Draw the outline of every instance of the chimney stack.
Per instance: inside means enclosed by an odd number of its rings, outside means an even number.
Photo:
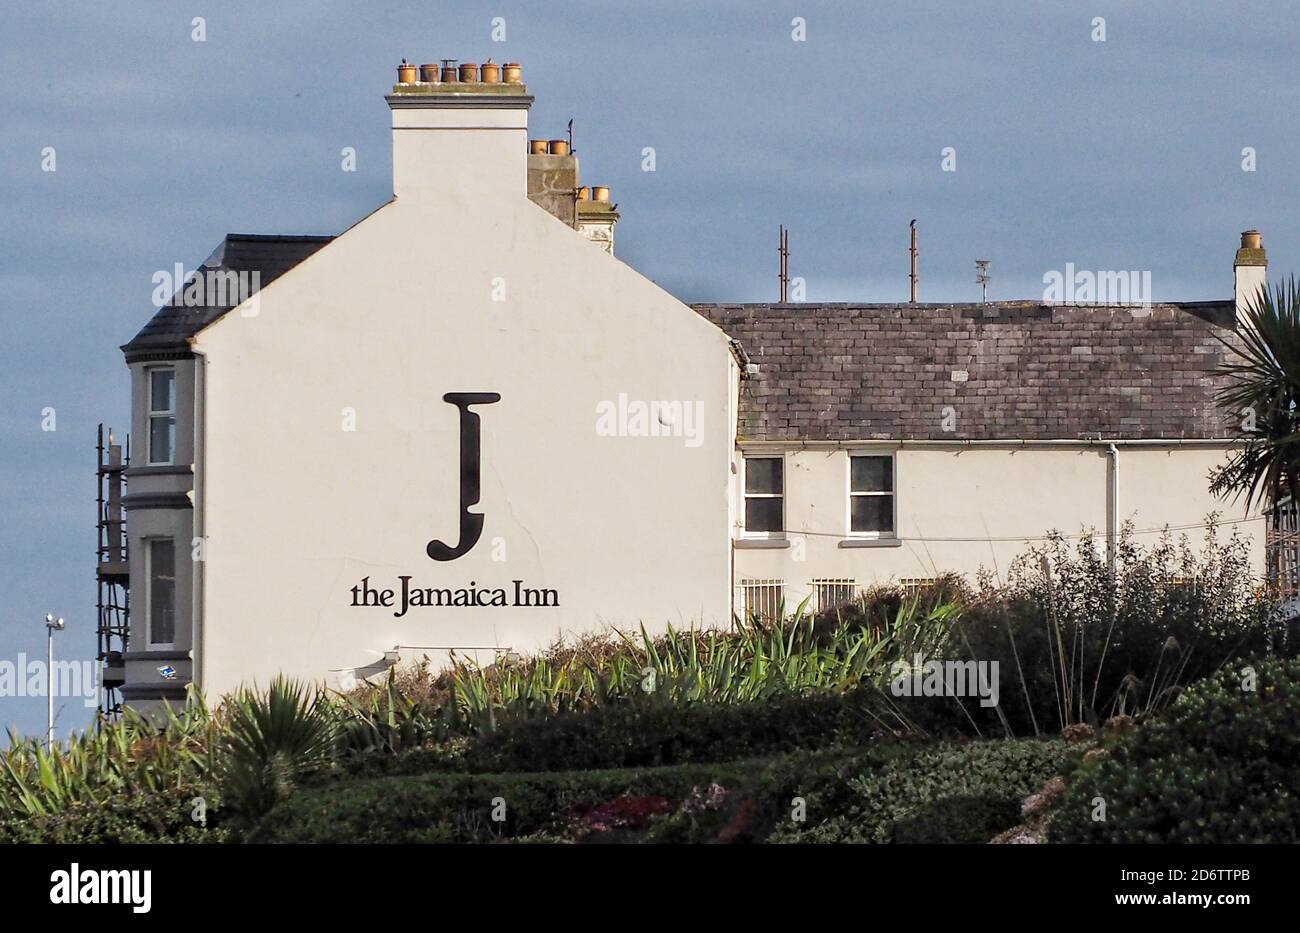
[[[1246,311],[1254,305],[1260,292],[1265,288],[1267,279],[1267,262],[1260,232],[1252,229],[1241,233],[1241,245],[1236,254],[1234,262],[1234,290],[1236,318],[1239,325],[1245,318]]]
[[[527,157],[527,192],[529,199],[612,255],[614,250],[614,228],[620,216],[610,198],[609,187],[579,185],[579,165],[570,142],[564,139],[530,140]]]
[[[577,230],[612,256],[614,252],[614,228],[620,216],[611,200],[608,186],[589,186],[587,199],[582,197],[582,189],[578,189],[578,198],[576,202],[577,216]]]
[[[394,193],[399,198],[423,198],[451,194],[467,197],[483,195],[527,195],[527,114],[532,100],[521,80],[518,66],[512,63],[509,83],[500,81],[499,66],[489,62],[482,66],[466,63],[457,67],[454,59],[442,59],[441,75],[431,64],[418,69],[404,60],[398,71],[399,80],[386,98],[392,113]]]

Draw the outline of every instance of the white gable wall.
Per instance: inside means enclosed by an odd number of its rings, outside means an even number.
[[[234,311],[198,335],[193,346],[204,359],[203,460],[197,469],[207,546],[201,590],[200,683],[209,696],[278,672],[330,682],[335,671],[370,664],[400,645],[401,658],[442,657],[441,646],[537,649],[563,631],[588,630],[606,622],[628,627],[727,623],[729,616],[729,490],[735,370],[724,333],[526,199],[521,178],[518,194],[457,185],[407,188],[406,192],[262,291],[256,317]],[[459,420],[444,392],[498,392],[500,403],[476,406],[482,430],[482,538],[472,551],[455,561],[437,562],[425,555],[429,539],[458,540]],[[416,608],[399,620],[392,609],[353,607],[351,589],[368,575],[374,588],[397,588],[407,573],[419,587],[512,588],[512,580],[557,591],[559,607]],[[698,448],[679,437],[603,437],[596,432],[597,404],[626,397],[700,403],[704,433]]]

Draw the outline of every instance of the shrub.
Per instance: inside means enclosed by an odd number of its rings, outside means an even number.
[[[1109,755],[1096,755],[1071,776],[1066,796],[1052,823],[1052,841],[1071,842],[1231,843],[1300,841],[1300,661],[1267,660],[1250,665],[1237,664],[1186,689],[1174,703],[1166,718],[1144,722],[1117,740]],[[1105,804],[1105,819],[1093,821],[1098,799]]]
[[[1015,561],[1007,584],[994,589],[988,583],[955,624],[951,646],[960,657],[999,663],[1000,703],[996,711],[967,707],[981,729],[1020,735],[1053,734],[1074,723],[1097,724],[1115,715],[1148,715],[1165,709],[1185,684],[1216,671],[1229,660],[1290,652],[1285,627],[1255,585],[1246,541],[1234,535],[1226,544],[1217,542],[1212,524],[1200,555],[1192,551],[1185,539],[1176,546],[1167,535],[1148,551],[1136,545],[1128,527],[1119,539],[1115,575],[1089,539],[1081,539],[1073,550],[1059,535]]]
[[[882,767],[849,780],[837,799],[837,813],[823,822],[782,826],[772,841],[834,843],[984,843],[1018,821],[1022,799],[1062,768],[1068,754],[1062,741],[1026,740],[993,740],[943,745],[888,762]]]
[[[862,591],[857,598],[837,606],[829,607],[815,614],[815,630],[827,637],[843,624],[858,628],[881,629],[896,626],[897,620],[912,617],[925,618],[940,614],[946,618],[951,615],[951,608],[969,604],[976,596],[962,576],[955,574],[944,574],[916,588],[893,583],[877,584]],[[908,648],[917,646],[902,646],[901,656],[905,656]]]
[[[770,701],[738,704],[706,703],[683,705],[643,702],[503,723],[492,733],[448,740],[395,756],[367,755],[347,758],[308,780],[317,783],[349,777],[429,773],[439,771],[472,772],[529,772],[654,767],[722,761],[837,748],[862,752],[882,744],[929,735],[957,735],[963,722],[948,708],[921,698],[895,698],[873,686],[846,692],[774,697]]]
[[[147,718],[128,710],[117,722],[97,722],[96,726],[48,749],[37,739],[21,739],[11,731],[9,747],[0,751],[0,821],[55,815],[76,806],[106,806],[131,795],[167,795],[194,784],[207,782],[215,771],[218,754],[218,728],[199,698],[191,695],[182,709],[166,707],[158,718]]]
[[[550,650],[530,658],[505,658],[484,669],[460,660],[436,676],[426,675],[414,700],[436,706],[439,735],[489,733],[514,720],[546,717],[632,703],[692,704],[766,701],[778,696],[845,691],[863,684],[884,684],[893,662],[918,650],[937,651],[942,645],[955,607],[947,602],[920,609],[914,600],[899,606],[893,614],[864,625],[861,617],[815,617],[798,610],[792,618],[774,622],[756,620],[738,621],[730,631],[669,629],[663,636],[650,636],[643,628],[637,636],[617,631],[608,636],[589,636],[574,644],[557,643]]]
[[[431,741],[447,738],[446,716],[439,716],[438,703],[429,688],[426,669],[422,665],[390,670],[382,685],[371,685],[338,698],[332,711],[338,722],[336,749],[344,755],[359,756],[398,754]]]
[[[894,757],[910,754],[909,746],[883,746],[866,752],[804,751],[772,758],[648,768],[509,774],[462,774],[440,773],[338,781],[326,786],[304,788],[270,812],[249,835],[252,842],[719,842],[765,842],[779,825],[789,823],[797,800],[809,821],[822,821],[843,810],[850,777],[874,770]],[[494,806],[504,805],[504,821],[492,820]]]
[[[684,844],[707,843],[761,843],[780,839],[781,830],[800,821],[813,826],[843,812],[851,799],[850,781],[853,776],[878,768],[896,756],[906,756],[911,750],[904,746],[879,746],[865,753],[836,753],[801,751],[769,760],[747,774],[741,783],[696,789],[675,812],[655,820],[644,837],[650,842]]]
[[[466,766],[476,770],[517,770],[526,771],[642,767],[731,760],[840,746],[863,747],[881,736],[888,724],[883,696],[874,688],[864,688],[846,693],[775,697],[768,701],[743,704],[627,705],[510,724],[472,744],[466,752]]]
[[[174,788],[166,793],[118,796],[101,803],[77,802],[55,813],[0,820],[0,844],[28,843],[89,844],[121,843],[140,844],[221,842],[230,840],[230,830],[219,826],[220,798],[218,791],[209,784]]]
[[[694,789],[716,783],[726,786],[737,784],[745,772],[759,766],[751,763],[731,763],[723,765],[687,765],[670,768],[524,774],[433,774],[377,778],[303,789],[271,811],[250,835],[250,841],[336,843],[486,842],[542,837],[551,839],[581,837],[593,828],[586,816],[620,798],[661,798],[674,802],[685,800]],[[504,813],[504,821],[493,820],[494,810]]]
[[[275,678],[265,694],[244,689],[228,699],[222,710],[229,716],[223,735],[225,751],[221,773],[222,787],[234,810],[248,816],[259,816],[288,794],[302,774],[327,762],[333,743],[335,721],[321,696],[282,678]]]

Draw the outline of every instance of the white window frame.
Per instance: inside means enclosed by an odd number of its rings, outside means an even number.
[[[788,518],[786,506],[787,492],[787,465],[784,453],[755,453],[742,455],[740,483],[740,522],[742,531],[741,538],[755,540],[784,540],[786,536],[787,522]],[[748,494],[747,489],[747,478],[748,464],[751,459],[773,459],[782,461],[781,478],[781,490],[780,494],[764,493]],[[781,502],[781,530],[774,532],[749,530],[747,523],[747,500],[751,498],[779,498]]]
[[[148,466],[165,466],[174,465],[176,461],[176,449],[178,440],[177,423],[178,372],[175,366],[146,367],[145,374],[146,418],[146,436],[147,458]],[[164,460],[155,459],[153,447],[153,423],[156,418],[170,418],[172,423],[170,451],[168,459]],[[153,375],[162,372],[171,372],[171,406],[169,410],[155,409],[153,394]]]
[[[142,539],[144,559],[144,613],[147,645],[149,650],[174,650],[176,646],[175,636],[179,617],[179,604],[178,600],[179,590],[179,563],[175,554],[177,539],[165,536],[155,536]],[[153,560],[152,551],[153,543],[171,541],[173,550],[173,599],[172,642],[159,642],[154,639],[153,592]]]
[[[855,539],[878,540],[897,540],[899,524],[899,493],[897,477],[897,448],[856,448],[846,451],[845,464],[845,526],[847,537]],[[865,497],[893,497],[893,528],[890,532],[867,531],[854,531],[852,525],[852,511],[853,499],[858,496]],[[856,457],[876,457],[889,459],[891,468],[891,492],[854,492],[852,482],[852,459]]]

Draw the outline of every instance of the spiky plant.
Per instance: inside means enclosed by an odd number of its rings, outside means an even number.
[[[0,752],[0,819],[54,814],[79,804],[100,805],[120,795],[153,795],[201,784],[215,774],[218,750],[217,726],[198,694],[190,694],[181,709],[165,706],[160,713],[147,717],[128,709],[118,721],[101,723],[48,749],[39,739],[21,738],[11,730],[8,747]]]
[[[221,779],[225,798],[236,811],[248,817],[260,816],[288,794],[302,774],[328,761],[335,736],[335,718],[327,700],[321,692],[285,678],[275,678],[265,693],[245,688],[227,699],[221,710],[225,725],[223,736],[225,749]]]
[[[1245,493],[1247,510],[1258,501],[1274,506],[1283,495],[1297,501],[1300,490],[1300,284],[1293,278],[1269,288],[1262,288],[1250,301],[1233,342],[1222,341],[1232,354],[1217,372],[1229,380],[1216,399],[1229,415],[1231,432],[1242,444],[1212,476],[1211,490],[1219,495],[1237,497]]]
[[[461,734],[492,732],[503,719],[577,711],[614,704],[738,703],[756,701],[783,694],[848,690],[860,684],[884,683],[894,661],[920,653],[930,656],[941,652],[957,610],[952,602],[922,608],[916,600],[907,600],[882,624],[866,625],[844,618],[828,631],[801,605],[791,617],[779,621],[737,620],[733,631],[668,629],[662,636],[652,636],[642,627],[638,633],[618,631],[604,643],[586,641],[577,649],[559,647],[546,654],[484,667],[458,659],[444,675],[450,699],[442,706],[444,728]]]

